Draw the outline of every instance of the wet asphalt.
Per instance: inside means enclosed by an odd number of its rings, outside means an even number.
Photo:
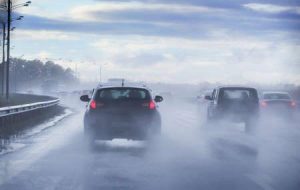
[[[278,120],[272,117],[258,126],[255,134],[245,134],[243,124],[219,123],[214,126],[206,126],[204,110],[200,104],[165,102],[159,108],[163,118],[162,135],[148,142],[138,141],[131,141],[119,139],[105,142],[97,141],[95,148],[91,149],[84,142],[82,121],[84,110],[84,105],[77,107],[73,114],[35,135],[18,141],[25,146],[13,152],[0,156],[0,190],[82,190],[107,189],[170,189],[174,190],[189,189],[220,190],[300,190],[300,125],[296,122]]]

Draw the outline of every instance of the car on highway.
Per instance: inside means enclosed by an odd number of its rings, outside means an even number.
[[[292,98],[288,92],[274,92],[268,91],[270,92],[264,92],[262,93],[262,97],[260,103],[261,111],[264,116],[269,115],[276,115],[277,117],[286,118],[293,118],[297,108],[297,103]]]
[[[212,91],[213,90],[203,90],[205,91],[201,91],[200,93],[201,94],[196,97],[196,101],[202,106],[204,104],[208,102],[206,98],[204,97],[211,95]]]
[[[81,100],[88,103],[84,118],[84,130],[85,134],[92,143],[95,140],[111,140],[115,138],[120,138],[138,140],[145,140],[161,133],[161,117],[156,103],[164,101],[161,96],[156,96],[153,98],[149,89],[145,87],[127,86],[123,84],[120,86],[100,86],[94,89],[92,96],[84,95],[80,97]]]
[[[214,89],[211,95],[204,96],[206,97],[204,98],[210,101],[208,105],[207,112],[207,121],[210,122],[214,121],[227,120],[235,122],[244,122],[246,131],[247,132],[253,131],[259,116],[259,102],[258,93],[255,88],[235,86],[222,86]]]

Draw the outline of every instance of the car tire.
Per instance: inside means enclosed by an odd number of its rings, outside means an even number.
[[[152,139],[160,136],[161,134],[161,121],[159,120],[154,122],[150,125],[149,126],[147,130],[146,135],[147,140],[151,140]]]
[[[257,120],[255,119],[249,119],[245,121],[245,132],[248,134],[254,134],[256,131],[257,124]]]
[[[209,113],[207,110],[206,119],[206,126],[211,129],[211,128],[215,127],[217,122],[216,118],[213,117],[209,115]]]
[[[207,110],[206,119],[206,120],[208,123],[212,121],[212,117],[210,116],[208,111]]]
[[[84,138],[85,144],[89,149],[93,149],[95,145],[95,139],[94,135],[90,132],[92,131],[86,129],[86,126],[84,129]]]

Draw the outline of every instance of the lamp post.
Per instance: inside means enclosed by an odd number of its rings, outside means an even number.
[[[8,28],[7,29],[7,54],[6,71],[6,98],[8,101],[9,97],[9,73],[10,57],[10,39],[11,23],[11,16],[12,8],[12,4],[11,0],[8,0],[7,13],[8,16],[7,17],[8,20],[7,21]]]
[[[18,59],[15,60],[14,65],[14,90],[16,94],[17,92],[17,83],[18,85],[17,80],[17,70],[18,72],[17,65],[17,61],[22,59],[24,56],[24,54],[20,56],[19,55]]]
[[[6,67],[5,68],[6,64],[5,62],[6,58],[5,52],[6,42],[6,22],[2,21],[0,21],[0,23],[2,27],[2,65],[0,73],[1,73],[1,79],[0,77],[1,83],[1,95],[4,96],[5,88],[5,79],[6,77],[5,78],[6,71],[5,73]],[[25,17],[23,16],[19,16],[18,18],[11,20],[14,21],[18,21],[23,19]],[[15,27],[10,30],[13,31]]]
[[[100,72],[99,73],[100,83],[102,83],[102,74],[103,68],[102,67],[107,65],[109,63],[107,63],[102,64],[104,65],[100,64],[99,69]]]
[[[1,93],[2,97],[4,95],[5,87],[5,64],[6,66],[5,61],[5,48],[6,32],[6,26],[5,22],[1,22],[2,26],[2,37],[3,35],[2,42],[2,61],[1,76]]]
[[[31,1],[26,1],[28,2],[24,3],[13,5],[12,0],[7,0],[4,5],[0,5],[0,8],[5,10],[7,13],[7,53],[7,58],[5,70],[6,70],[6,99],[9,99],[9,74],[10,56],[10,40],[11,42],[10,36],[12,19],[12,11],[15,9],[22,7],[28,7],[31,3]],[[20,19],[18,20],[20,20],[24,17],[20,18],[19,16]]]

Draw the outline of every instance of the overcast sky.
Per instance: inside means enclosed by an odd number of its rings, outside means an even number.
[[[81,79],[87,81],[99,80],[99,69],[102,64],[103,78],[118,77],[123,77],[135,80],[154,81],[181,83],[197,83],[205,81],[213,82],[236,83],[254,82],[265,83],[295,83],[300,84],[300,0],[168,0],[150,0],[138,1],[116,0],[33,0],[33,5],[18,10],[18,13],[26,16],[22,22],[14,23],[18,28],[13,33],[13,56],[19,57],[24,54],[26,58],[52,59],[65,67],[77,68]]]

